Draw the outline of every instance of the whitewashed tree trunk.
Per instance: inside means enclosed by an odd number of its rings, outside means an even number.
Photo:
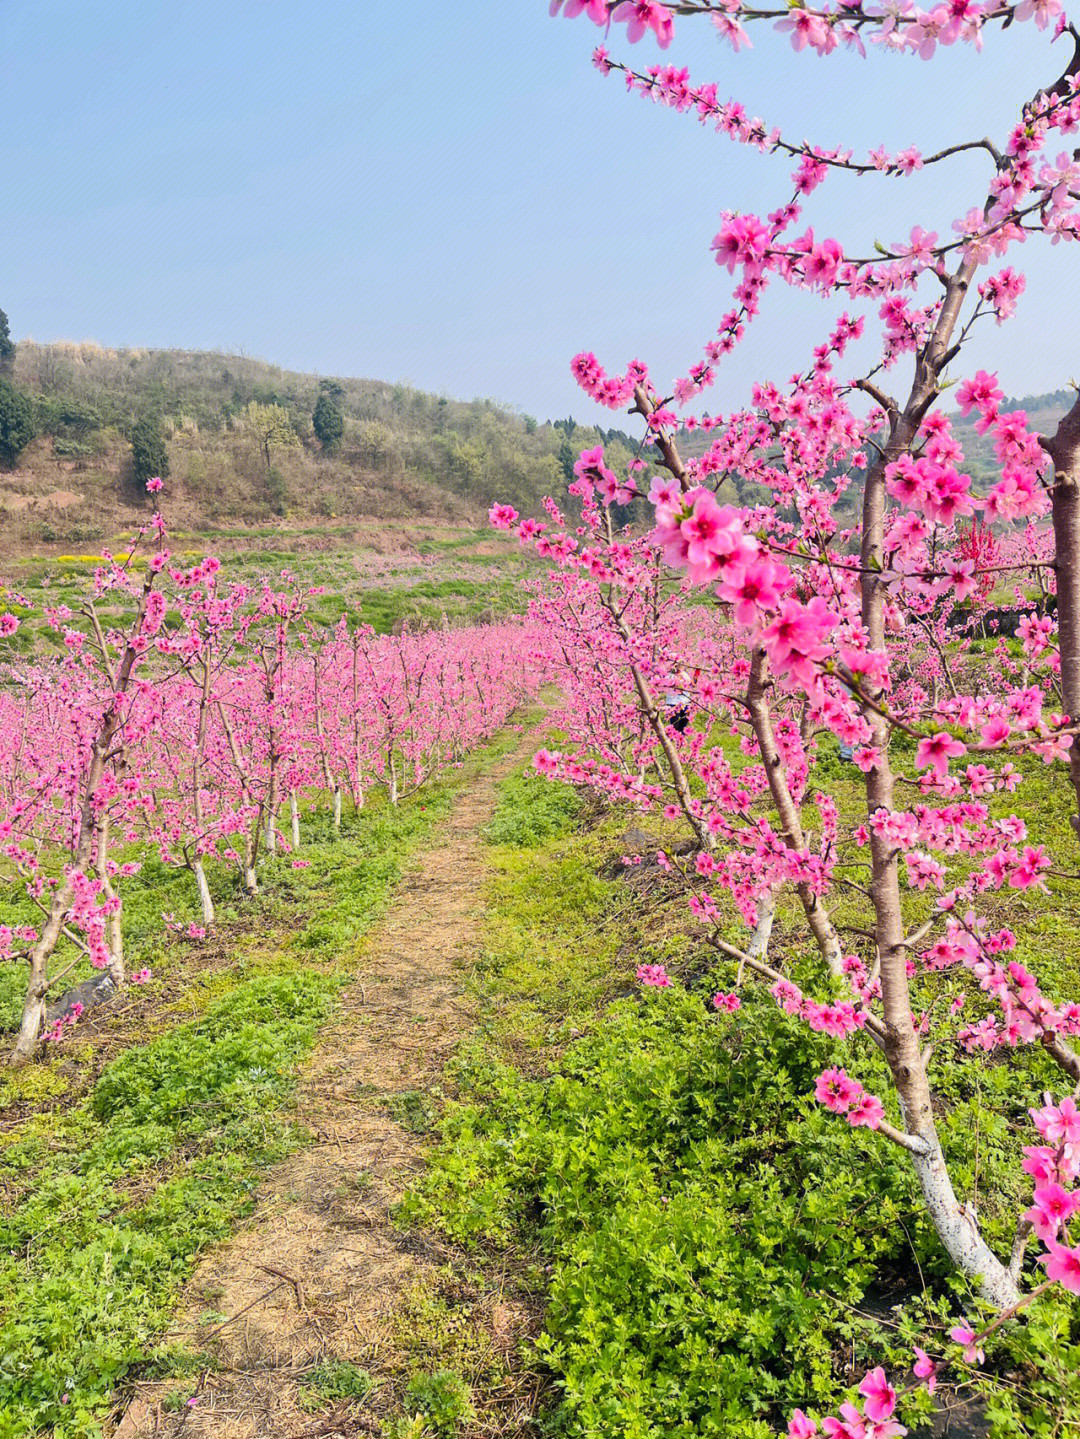
[[[300,824],[298,802],[294,791],[290,791],[290,814],[292,847],[295,850],[300,848]]]
[[[776,910],[776,892],[772,888],[764,892],[758,900],[756,925],[745,952],[752,958],[764,960],[767,956]]]
[[[122,901],[113,888],[106,868],[109,825],[109,818],[107,813],[102,816],[98,825],[96,867],[105,897],[115,908],[106,921],[106,939],[109,955],[107,973],[117,989],[122,987],[126,980],[122,933]]]
[[[18,1035],[11,1056],[11,1063],[17,1065],[26,1063],[32,1056],[40,1034],[45,1014],[45,996],[48,986],[48,961],[54,951],[62,930],[65,916],[73,898],[73,887],[65,878],[54,892],[48,916],[29,958],[29,976]]]
[[[255,863],[255,844],[251,833],[246,833],[244,837],[244,854],[242,867],[245,890],[249,897],[254,897],[258,892],[258,881]]]
[[[193,868],[199,897],[202,921],[206,928],[212,928],[215,922],[215,911],[202,859],[198,856],[193,863]]]
[[[976,1214],[957,1199],[937,1136],[929,1137],[927,1153],[912,1153],[912,1159],[928,1213],[943,1246],[957,1268],[969,1278],[977,1281],[982,1296],[999,1309],[1007,1309],[1020,1301],[1021,1293],[1014,1277],[988,1246],[981,1235]]]

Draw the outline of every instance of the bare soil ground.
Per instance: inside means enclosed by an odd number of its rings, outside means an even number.
[[[141,1383],[113,1433],[115,1439],[184,1434],[186,1439],[287,1439],[381,1432],[381,1417],[397,1409],[411,1368],[442,1368],[439,1352],[423,1363],[424,1333],[434,1311],[444,1316],[443,1327],[468,1324],[468,1343],[458,1347],[487,1385],[471,1435],[531,1435],[538,1381],[514,1361],[523,1339],[535,1332],[539,1316],[512,1275],[488,1273],[478,1279],[476,1262],[393,1227],[391,1211],[423,1165],[422,1117],[448,1057],[473,1022],[458,970],[478,945],[485,866],[481,832],[496,806],[496,783],[519,759],[511,753],[459,794],[451,815],[400,886],[391,911],[367,941],[362,978],[344,991],[340,1019],[324,1034],[303,1078],[297,1115],[315,1142],[267,1173],[247,1227],[203,1259],[187,1288],[169,1337],[206,1356],[206,1370],[190,1380]],[[315,1365],[349,1359],[372,1374],[377,1386],[363,1406],[313,1406],[305,1379]]]

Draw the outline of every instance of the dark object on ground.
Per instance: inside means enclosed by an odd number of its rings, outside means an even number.
[[[75,986],[46,1008],[46,1021],[50,1024],[70,1014],[76,1004],[81,1004],[83,1011],[110,1001],[117,992],[117,987],[109,974],[97,974]]]
[[[952,1392],[942,1396],[942,1405],[932,1417],[929,1426],[921,1426],[911,1431],[911,1439],[987,1439],[991,1432],[984,1401],[978,1396],[964,1397]]]
[[[656,858],[657,852],[662,849],[670,856],[683,856],[695,852],[698,847],[696,841],[689,838],[672,844],[655,835],[636,827],[631,827],[618,838],[617,843],[621,846],[619,855],[604,865],[599,871],[601,878],[610,879],[639,877],[646,872],[660,870]],[[621,858],[625,856],[641,855],[641,865],[623,865]]]
[[[641,854],[643,858],[654,859],[656,851],[664,846],[662,839],[637,827],[632,827],[619,837],[618,843],[623,847],[622,852],[626,854]]]

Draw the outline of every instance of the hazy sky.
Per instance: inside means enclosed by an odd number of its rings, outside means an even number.
[[[546,1],[258,0],[0,0],[0,300],[16,337],[91,339],[110,345],[237,349],[296,369],[397,380],[460,397],[493,396],[542,417],[596,414],[568,376],[572,353],[591,347],[611,371],[640,355],[665,382],[694,362],[728,302],[731,279],[713,264],[708,247],[722,208],[768,210],[788,197],[791,163],[739,147],[597,75],[589,59],[600,33],[586,20],[549,19]],[[682,21],[668,56],[798,141],[924,147],[1006,131],[1020,101],[1059,73],[1064,60],[1032,26],[990,34],[982,57],[960,46],[927,65],[915,58],[794,55],[784,37],[758,27],[752,51],[734,55],[704,22]],[[989,323],[974,359],[995,366],[1011,394],[1056,388],[1080,373],[1080,296],[1069,246],[1028,246],[1029,288],[1017,321],[998,332]],[[818,231],[857,243],[904,238],[914,222],[940,231],[985,193],[986,155],[907,180],[833,178],[812,197],[806,217]],[[787,377],[830,327],[831,307],[774,285],[751,335],[715,392],[714,406],[743,399],[753,377]],[[648,65],[660,52],[613,35],[611,53]]]

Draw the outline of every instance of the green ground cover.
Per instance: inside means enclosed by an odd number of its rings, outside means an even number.
[[[464,624],[520,613],[525,604],[520,582],[539,570],[530,552],[502,549],[495,554],[483,552],[491,542],[489,532],[468,530],[443,540],[424,539],[417,530],[415,551],[386,557],[358,550],[331,528],[325,536],[339,540],[334,551],[305,549],[306,531],[268,533],[286,546],[295,538],[298,545],[274,550],[219,546],[216,540],[232,538],[232,532],[206,536],[196,548],[185,548],[186,536],[169,536],[174,555],[180,564],[193,564],[207,552],[219,554],[225,580],[251,583],[286,570],[320,592],[310,597],[308,614],[316,624],[335,625],[343,616],[350,625],[369,624],[379,633],[388,633],[400,622],[425,625]],[[23,621],[17,634],[7,642],[10,649],[27,654],[36,647],[57,652],[63,645],[41,614],[46,605],[76,608],[88,592],[93,572],[101,563],[100,553],[79,553],[48,557],[32,557],[10,563],[2,578],[31,604],[26,608],[5,601],[5,607]],[[106,547],[119,556],[129,552],[132,535],[118,535]],[[106,596],[98,605],[104,616],[115,613]]]
[[[512,1253],[544,1275],[545,1323],[529,1362],[553,1377],[558,1397],[547,1423],[559,1435],[765,1439],[795,1407],[826,1411],[876,1362],[902,1376],[916,1335],[931,1333],[937,1353],[948,1347],[943,1331],[979,1304],[948,1266],[918,1201],[913,1175],[902,1155],[877,1137],[845,1126],[812,1102],[814,1078],[826,1064],[843,1063],[880,1094],[889,1091],[875,1053],[818,1036],[781,1014],[768,994],[749,984],[738,1016],[716,1016],[707,1000],[733,976],[691,932],[684,901],[666,897],[662,879],[601,878],[616,871],[627,814],[589,820],[569,810],[566,791],[520,775],[508,780],[489,832],[494,866],[487,945],[471,979],[482,1009],[480,1029],[455,1062],[457,1098],[442,1114],[428,1172],[403,1205],[402,1223],[438,1228],[468,1250]],[[1007,1253],[1017,1212],[1031,1192],[1018,1166],[1020,1144],[1033,1141],[1025,1110],[1059,1077],[1039,1051],[991,1064],[943,1052],[935,1064],[941,1130],[959,1193],[976,1204],[990,1241]],[[994,1439],[1063,1436],[1080,1426],[1080,1304],[1060,1292],[1037,1303],[1025,1323],[993,1337],[984,1376],[960,1373],[962,1393],[980,1391]],[[1038,967],[1051,993],[1075,994],[1080,976],[1080,911],[1073,884],[1052,880],[1050,898],[1007,892],[995,917],[1022,936],[1020,956]],[[1037,762],[1008,804],[1043,838],[1065,838],[1066,799]],[[810,956],[795,944],[794,915],[781,909],[771,950],[795,979],[812,987]],[[823,760],[819,779],[853,813],[858,777],[833,754]],[[662,962],[680,982],[670,990],[642,991],[633,974],[641,962]],[[902,1403],[915,1434],[929,1405],[923,1393]],[[855,923],[856,908],[837,904],[837,922]],[[914,892],[905,898],[913,916],[927,901]],[[745,935],[732,916],[730,939]]]

